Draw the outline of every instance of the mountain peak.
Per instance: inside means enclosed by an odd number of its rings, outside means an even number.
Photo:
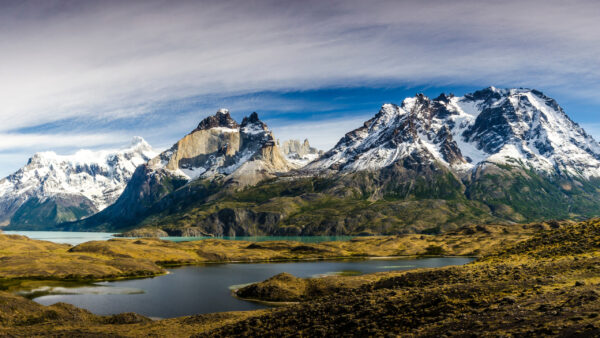
[[[254,112],[249,115],[249,116],[243,118],[241,125],[242,127],[247,125],[256,123],[261,122],[256,112]]]
[[[209,116],[202,120],[198,126],[194,131],[201,130],[206,130],[214,128],[226,128],[235,129],[240,128],[236,121],[232,119],[230,115],[229,110],[221,108],[217,111],[215,115]]]
[[[258,134],[270,131],[269,130],[266,124],[260,120],[257,113],[253,111],[253,113],[243,119],[241,125],[241,131],[246,134]]]
[[[568,117],[556,102],[537,90],[524,88],[499,89],[495,87],[488,87],[460,97],[441,95],[432,100],[421,94],[404,100],[401,107],[385,104],[378,113],[363,126],[349,133],[319,160],[309,165],[318,170],[333,168],[345,171],[354,171],[387,167],[412,156],[429,159],[441,163],[458,174],[463,175],[491,163],[519,165],[542,172],[587,178],[600,176],[600,145]]]
[[[140,137],[135,137],[129,146],[116,151],[104,150],[95,151],[83,149],[69,155],[59,155],[51,151],[35,153],[24,167],[0,181],[0,223],[7,223],[22,207],[28,212],[41,212],[45,210],[43,205],[39,208],[27,209],[26,203],[32,198],[42,201],[52,200],[68,209],[63,215],[69,220],[74,220],[94,213],[112,203],[118,198],[138,166],[156,156],[150,145]],[[68,210],[80,210],[71,216]]]

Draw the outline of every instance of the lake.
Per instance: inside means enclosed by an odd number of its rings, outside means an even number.
[[[92,232],[77,232],[55,231],[3,231],[2,234],[11,234],[22,235],[30,238],[30,239],[51,241],[57,243],[75,245],[88,241],[107,240],[113,238],[114,233]]]
[[[3,234],[14,234],[26,236],[32,239],[49,241],[64,244],[77,245],[89,241],[107,240],[113,238],[116,233],[90,232],[76,232],[54,231],[4,231]],[[236,237],[163,237],[162,239],[176,242],[191,241],[216,238],[220,239],[235,240],[243,240],[257,242],[264,241],[287,240],[303,242],[316,243],[327,241],[332,241],[349,240],[355,236],[250,236],[248,237],[242,236]]]
[[[33,299],[40,304],[48,305],[60,302],[65,302],[87,309],[96,314],[105,315],[127,312],[135,312],[149,317],[166,318],[215,312],[261,309],[267,305],[236,298],[232,296],[231,289],[237,286],[264,280],[282,272],[287,272],[299,277],[319,276],[343,273],[354,273],[358,274],[420,268],[440,267],[450,265],[460,265],[471,262],[474,258],[462,257],[446,257],[440,258],[405,259],[378,259],[331,261],[321,261],[286,263],[240,264],[214,264],[170,269],[170,274],[153,278],[96,283],[92,285],[72,288],[49,288],[43,291],[57,294],[46,295]]]

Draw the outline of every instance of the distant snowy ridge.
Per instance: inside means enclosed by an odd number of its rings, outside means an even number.
[[[323,151],[322,151],[310,146],[308,139],[305,139],[302,143],[298,140],[286,140],[280,144],[279,139],[277,142],[281,150],[289,162],[295,165],[300,168],[313,161],[323,154]]]
[[[443,94],[433,100],[421,94],[404,100],[401,106],[386,103],[378,113],[361,127],[346,134],[333,149],[327,152],[318,160],[306,166],[310,170],[359,171],[386,167],[414,153],[418,153],[449,168],[456,173],[464,175],[489,163],[518,165],[544,173],[583,178],[600,177],[600,144],[569,118],[557,102],[537,90],[527,89],[499,89],[491,87],[460,97]]]
[[[37,153],[30,158],[27,165],[0,181],[0,223],[7,224],[15,211],[29,199],[34,197],[41,201],[57,196],[83,197],[91,202],[96,210],[102,210],[116,200],[122,192],[136,168],[157,155],[150,145],[141,137],[134,137],[131,143],[125,148],[114,151],[101,151],[81,150],[71,155],[59,155],[53,152],[45,152]]]

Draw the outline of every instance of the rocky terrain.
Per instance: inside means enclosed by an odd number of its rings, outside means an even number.
[[[72,155],[63,156],[50,152],[38,153],[28,160],[27,165],[0,181],[0,224],[15,229],[23,228],[29,230],[53,226],[58,223],[77,220],[96,213],[116,201],[123,191],[137,167],[158,154],[141,137],[135,137],[129,146],[117,151],[96,151],[82,150]]]
[[[289,275],[280,275],[261,283],[238,290],[238,295],[260,299],[272,299],[280,301],[301,300],[301,303],[222,327],[210,332],[210,336],[253,336],[257,335],[288,336],[294,335],[307,336],[383,336],[390,335],[436,337],[443,336],[596,336],[600,334],[599,302],[600,294],[600,221],[595,220],[539,233],[531,239],[497,252],[465,266],[418,270],[365,278],[357,283],[356,277],[341,277],[316,280],[302,280]],[[359,286],[348,287],[353,282]]]
[[[201,315],[154,321],[136,314],[128,313],[111,316],[98,316],[67,304],[43,306],[5,291],[0,292],[0,335],[25,336],[48,334],[67,336],[119,336],[164,335],[166,331],[175,336],[365,336],[396,335],[429,337],[450,336],[597,336],[600,332],[599,303],[600,291],[600,220],[576,223],[553,222],[526,226],[498,227],[497,231],[484,227],[468,227],[448,236],[406,235],[410,240],[390,237],[361,239],[354,242],[336,242],[357,250],[365,242],[375,241],[371,249],[385,247],[384,243],[400,241],[394,245],[402,247],[415,242],[415,236],[432,238],[420,251],[441,254],[440,248],[432,248],[432,240],[438,247],[453,248],[459,241],[464,246],[479,245],[484,255],[475,262],[462,266],[372,274],[359,276],[334,276],[316,279],[302,279],[286,274],[280,274],[266,281],[237,290],[238,296],[293,303],[265,310]],[[168,245],[155,239],[94,242],[72,248],[69,254],[120,257],[127,255],[138,261],[152,252],[164,253]],[[286,250],[290,248],[319,246],[315,244],[272,242],[244,244],[264,246],[245,250]],[[47,282],[19,277],[10,277],[3,271],[2,285],[5,290],[23,287],[23,283],[35,286]],[[12,244],[1,248],[2,252],[14,249],[16,244],[30,241],[18,236],[11,236]],[[27,250],[47,250],[48,242],[32,241]],[[492,249],[482,239],[497,238]],[[209,246],[222,245],[224,241],[207,241]],[[232,252],[230,247],[221,252]]]
[[[335,147],[301,169],[247,187],[243,190],[219,194],[201,202],[182,205],[177,209],[162,210],[147,217],[136,226],[151,226],[165,229],[194,227],[215,235],[304,235],[434,233],[450,231],[468,224],[526,222],[555,218],[581,219],[600,214],[600,195],[597,188],[600,183],[600,147],[597,142],[569,118],[556,102],[539,91],[526,89],[499,89],[491,87],[460,97],[444,94],[434,99],[421,95],[406,99],[401,105],[387,104],[361,127],[345,135]],[[206,182],[196,186],[202,187],[211,186]]]
[[[96,231],[127,231],[139,228],[169,234],[218,236],[277,235],[350,235],[422,233],[427,234],[448,232],[473,224],[504,224],[534,222],[549,219],[583,219],[600,215],[600,145],[580,127],[570,119],[556,101],[534,89],[499,89],[490,87],[459,97],[443,94],[433,99],[420,94],[404,100],[401,105],[385,104],[374,117],[346,135],[330,150],[315,158],[318,152],[306,142],[289,141],[279,144],[264,123],[253,113],[238,123],[224,109],[207,118],[168,150],[137,168],[125,190],[115,203],[97,214],[83,220],[60,224],[52,229]]]
[[[233,120],[227,110],[223,109],[205,119],[192,132],[185,136],[170,148],[136,169],[130,182],[118,200],[105,210],[83,221],[62,225],[63,230],[120,230],[133,227],[148,215],[172,208],[179,208],[187,203],[203,203],[210,197],[220,191],[230,189],[239,189],[273,177],[278,173],[288,171],[293,167],[280,151],[270,130],[258,117],[256,113],[244,118],[240,125]]]

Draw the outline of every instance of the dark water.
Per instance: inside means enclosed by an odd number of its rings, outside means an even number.
[[[231,295],[231,286],[261,281],[282,272],[287,272],[299,277],[307,277],[330,274],[343,273],[357,274],[398,270],[406,270],[418,268],[465,264],[473,260],[472,258],[438,258],[379,260],[329,261],[287,263],[239,264],[220,264],[179,268],[170,270],[171,274],[154,278],[98,283],[93,286],[74,288],[55,288],[48,291],[58,294],[44,296],[34,299],[45,306],[63,301],[89,310],[94,313],[104,315],[126,312],[134,312],[151,317],[168,318],[196,314],[215,312],[260,309],[266,305],[238,299]]]

